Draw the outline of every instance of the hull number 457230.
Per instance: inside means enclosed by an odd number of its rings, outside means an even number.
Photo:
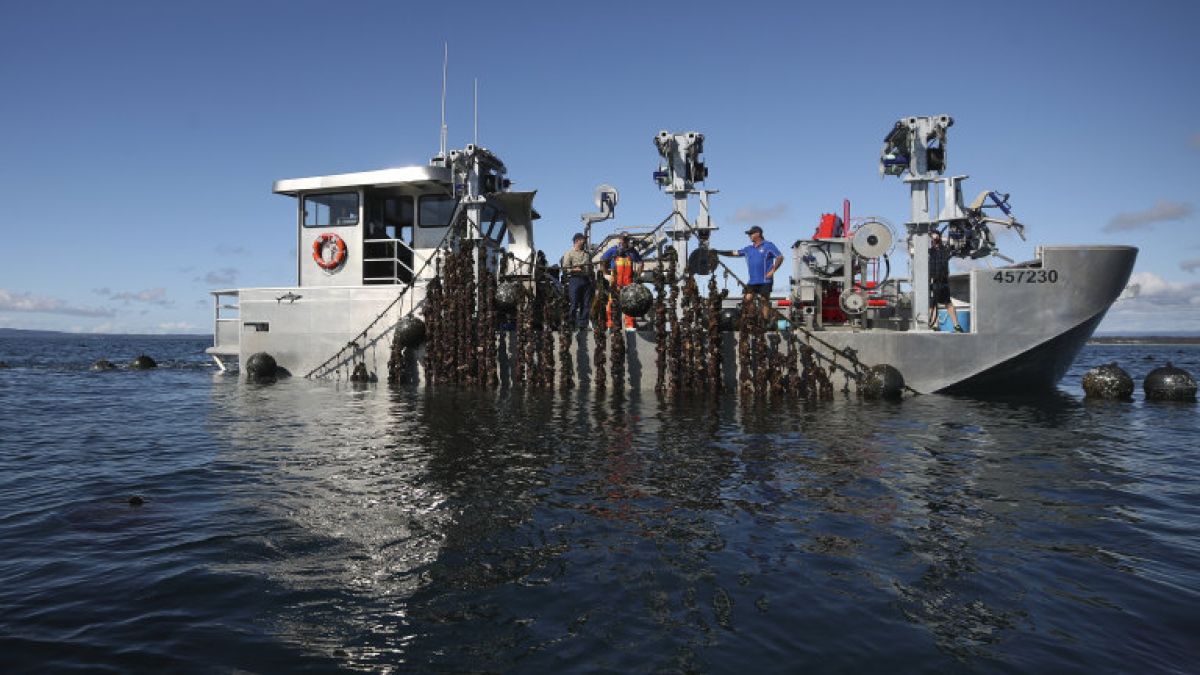
[[[1059,273],[1055,270],[1037,269],[1039,270],[1008,270],[996,271],[993,276],[993,281],[1001,283],[1029,283],[1033,284],[1050,283],[1056,283],[1059,279]]]

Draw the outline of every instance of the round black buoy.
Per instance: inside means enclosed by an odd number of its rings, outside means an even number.
[[[619,296],[620,308],[624,314],[635,317],[643,317],[653,304],[653,297],[648,288],[641,284],[632,284],[621,289]]]
[[[111,361],[104,359],[99,359],[90,366],[90,371],[105,371],[114,369],[115,365]]]
[[[366,383],[371,381],[371,377],[364,362],[356,364],[350,376],[350,381],[356,383]]]
[[[868,369],[864,374],[859,386],[859,390],[864,398],[873,400],[877,399],[896,400],[901,399],[905,386],[904,379],[899,370],[888,364],[879,364]]]
[[[495,294],[495,303],[497,308],[503,311],[511,311],[517,308],[524,294],[524,288],[520,282],[512,281],[507,281],[500,284],[497,288]]]
[[[395,329],[394,338],[400,345],[406,348],[412,348],[417,346],[425,339],[426,329],[424,321],[418,317],[409,315],[402,318],[397,324]]]
[[[152,369],[157,367],[156,361],[147,355],[141,354],[128,364],[131,369]]]
[[[269,353],[263,352],[258,352],[251,355],[245,363],[244,368],[246,375],[246,381],[252,383],[269,383],[274,382],[277,378],[278,365],[275,360]]]
[[[1143,389],[1147,401],[1196,401],[1197,385],[1196,380],[1186,371],[1173,366],[1170,361],[1164,366],[1154,369],[1144,378]]]
[[[137,495],[133,495],[127,500],[129,505],[133,507],[138,507],[142,506],[145,502],[144,498]]]
[[[1131,400],[1134,389],[1134,383],[1130,375],[1114,362],[1090,369],[1084,376],[1082,380],[1082,385],[1086,398],[1125,401]]]

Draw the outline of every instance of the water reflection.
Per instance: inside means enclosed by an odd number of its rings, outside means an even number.
[[[986,401],[923,396],[897,404],[857,403],[763,405],[734,397],[682,399],[512,391],[338,390],[302,382],[269,388],[217,387],[212,427],[228,441],[224,465],[245,475],[230,492],[262,525],[230,569],[269,576],[286,589],[277,622],[283,638],[341,659],[344,665],[462,670],[674,670],[817,665],[831,670],[882,667],[952,668],[975,662],[1026,666],[1019,636],[1054,628],[1058,640],[1075,640],[1074,609],[1121,602],[1106,590],[1114,575],[1137,575],[1139,563],[1114,531],[1140,503],[1127,490],[1132,479],[1121,458],[1130,440],[1096,411],[1065,395],[1034,401]]]
[[[239,385],[235,382],[215,386],[211,430],[227,441],[219,465],[239,478],[225,482],[235,507],[254,523],[222,571],[265,577],[281,588],[281,615],[273,618],[283,638],[309,650],[346,657],[351,664],[401,653],[410,636],[404,599],[428,580],[428,566],[436,559],[453,515],[444,507],[448,498],[435,477],[434,457],[421,441],[425,436],[414,399],[380,390],[325,390],[300,382],[271,386]]]

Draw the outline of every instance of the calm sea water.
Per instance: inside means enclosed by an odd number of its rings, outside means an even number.
[[[341,387],[295,379],[271,386],[245,385],[213,371],[197,338],[67,337],[0,339],[0,440],[0,670],[7,672],[445,671],[578,672],[1195,672],[1200,659],[1200,406],[1143,402],[1139,384],[1145,373],[1169,360],[1200,376],[1200,347],[1090,345],[1054,395],[1006,402],[924,395],[895,405],[841,401],[808,407],[658,399]],[[1116,360],[1139,382],[1134,403],[1085,404],[1078,382],[1087,367]],[[88,372],[95,358],[123,363],[144,352],[160,360],[159,370]]]

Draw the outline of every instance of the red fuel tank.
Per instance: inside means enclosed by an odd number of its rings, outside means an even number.
[[[835,214],[822,214],[820,223],[814,235],[814,239],[823,239],[843,236],[843,223],[841,218]]]

